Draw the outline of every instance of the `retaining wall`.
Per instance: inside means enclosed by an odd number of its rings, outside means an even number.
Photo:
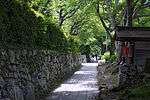
[[[44,95],[48,93],[60,82],[62,81],[70,75],[73,74],[74,71],[80,67],[81,62],[80,55],[78,54],[69,54],[59,53],[47,50],[31,50],[23,49],[25,50],[7,49],[0,49],[0,100],[34,100],[39,98],[39,97]]]

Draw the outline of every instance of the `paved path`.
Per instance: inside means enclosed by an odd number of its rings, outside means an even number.
[[[98,91],[96,75],[97,73],[97,68],[96,70],[97,63],[88,63],[90,64],[84,63],[86,64],[82,64],[82,68],[79,71],[75,72],[73,76],[62,84],[49,95],[46,99],[47,100],[96,100],[97,96],[99,91]]]

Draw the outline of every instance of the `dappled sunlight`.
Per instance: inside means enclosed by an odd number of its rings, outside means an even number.
[[[98,66],[98,63],[82,63],[82,66],[92,66],[90,67],[94,66]]]
[[[67,91],[68,92],[81,91],[98,91],[97,87],[94,86],[96,82],[97,81],[91,81],[87,82],[89,81],[85,82],[83,80],[83,82],[76,84],[63,84],[53,92],[63,92]]]
[[[59,92],[66,91],[70,92],[79,91],[98,91],[98,89],[96,85],[97,84],[97,80],[95,78],[96,72],[94,71],[79,71],[75,72],[71,79],[67,80],[67,82],[63,84],[60,84],[62,85],[53,92]]]
[[[96,66],[99,64],[95,63],[82,63],[82,67],[83,66],[80,70],[75,72],[73,76],[62,84],[56,89],[52,92],[52,94],[46,99],[49,100],[96,100],[94,99],[90,99],[93,98],[97,97],[97,96],[99,92],[97,84],[97,78],[96,80],[97,71]]]
[[[97,72],[93,71],[78,71],[73,74],[95,74]]]
[[[98,91],[97,85],[97,81],[95,77],[96,77],[97,72],[95,66],[99,65],[96,63],[81,63],[83,64],[81,65],[86,67],[82,67],[80,70],[80,71],[75,72],[71,79],[68,80],[53,92],[61,92],[66,91],[70,92],[79,91]],[[88,68],[88,72],[87,70]],[[95,68],[92,68],[93,67]]]

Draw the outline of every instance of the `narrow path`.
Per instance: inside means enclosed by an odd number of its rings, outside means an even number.
[[[75,72],[73,76],[62,84],[49,95],[46,99],[47,100],[96,100],[99,90],[98,92],[98,89],[96,76],[97,74],[97,67],[96,69],[97,63],[84,63],[86,64],[82,64],[82,68],[79,71]]]

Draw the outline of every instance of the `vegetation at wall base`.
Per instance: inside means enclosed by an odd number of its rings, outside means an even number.
[[[127,88],[124,89],[118,92],[119,98],[122,100],[128,99],[129,100],[149,100],[150,98],[150,94],[149,96],[150,92],[150,82],[146,83],[147,84],[144,83],[137,85]]]

